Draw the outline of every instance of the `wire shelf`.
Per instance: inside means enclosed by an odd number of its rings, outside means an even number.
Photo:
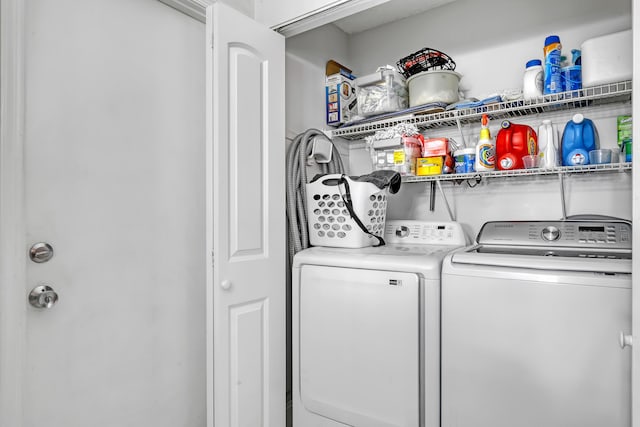
[[[487,114],[491,120],[501,120],[548,112],[556,112],[569,109],[618,102],[623,102],[631,100],[632,86],[632,81],[625,81],[555,94],[546,95],[530,100],[522,100],[510,101],[486,105],[474,108],[447,111],[427,114],[408,116],[401,116],[374,121],[352,126],[348,126],[332,130],[331,137],[339,137],[352,140],[361,139],[376,132],[401,123],[415,124],[420,130],[451,126],[479,121],[483,114]]]
[[[598,164],[579,166],[565,166],[553,168],[545,168],[506,170],[479,172],[460,174],[432,175],[428,176],[403,176],[402,181],[407,183],[412,182],[444,181],[460,181],[471,180],[479,181],[486,178],[531,176],[554,175],[563,175],[587,173],[600,172],[622,172],[632,170],[632,162],[624,163]]]

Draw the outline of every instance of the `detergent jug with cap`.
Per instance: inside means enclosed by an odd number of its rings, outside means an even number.
[[[589,164],[589,151],[599,149],[599,140],[597,130],[594,124],[591,120],[586,118],[578,112],[566,125],[563,133],[561,142],[562,164],[566,166],[585,165]]]
[[[521,169],[525,167],[522,158],[527,155],[538,155],[538,150],[537,135],[534,129],[527,125],[519,124],[515,124],[506,120],[502,122],[501,130],[498,133],[496,140],[496,168],[499,170],[506,170]]]
[[[556,126],[550,121],[552,120],[544,119],[538,130],[538,144],[540,156],[540,167],[545,168],[552,168],[560,165],[559,158],[559,150],[558,131]]]

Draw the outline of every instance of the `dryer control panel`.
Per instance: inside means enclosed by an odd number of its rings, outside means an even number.
[[[632,232],[630,223],[623,221],[596,221],[569,220],[565,221],[517,221],[509,222],[505,221],[489,222],[482,227],[477,239],[479,244],[486,245],[531,246],[598,249],[611,250],[631,250],[631,242]]]
[[[387,220],[385,226],[384,240],[389,244],[420,244],[427,245],[460,246],[466,245],[466,241],[464,232],[460,224],[456,222],[436,222],[409,220]]]

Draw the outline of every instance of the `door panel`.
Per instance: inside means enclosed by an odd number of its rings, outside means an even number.
[[[27,263],[24,304],[29,291],[38,284],[49,283],[59,294],[59,302],[50,309],[26,308],[23,427],[205,425],[204,335],[205,307],[204,170],[204,74],[203,70],[204,25],[156,1],[102,0],[88,3],[77,0],[54,2],[31,0],[26,2],[26,93],[25,166],[26,257],[29,245],[44,240],[54,247],[53,259],[43,264]]]
[[[209,426],[280,427],[285,425],[285,276],[284,77],[284,38],[218,1],[207,10],[208,39],[212,42],[208,51],[208,137],[208,184],[207,235],[209,252],[213,254],[213,264],[209,270],[208,355]]]

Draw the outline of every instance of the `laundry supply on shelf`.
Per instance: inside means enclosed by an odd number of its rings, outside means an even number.
[[[556,35],[552,35],[545,38],[544,53],[544,86],[543,90],[544,94],[548,94],[559,93],[563,91],[561,77],[561,47],[560,38]]]
[[[533,59],[526,63],[526,68],[523,79],[523,97],[525,100],[534,99],[543,95],[544,78],[544,74],[541,60],[537,59]]]
[[[585,165],[589,164],[589,152],[600,148],[598,133],[594,123],[590,119],[586,118],[578,112],[565,126],[563,133],[561,142],[562,162],[562,166],[568,166]]]
[[[459,174],[462,173],[470,173],[475,172],[476,152],[476,148],[464,148],[454,152],[455,168],[455,173]]]
[[[495,147],[488,128],[489,118],[485,113],[482,117],[482,126],[480,132],[480,136],[476,147],[475,166],[475,171],[491,171],[495,169]]]
[[[560,165],[558,131],[557,126],[552,123],[551,120],[545,119],[538,129],[538,144],[540,156],[540,167],[545,168],[552,168]]]
[[[353,84],[355,77],[351,74],[351,70],[332,60],[327,62],[326,69],[325,99],[326,105],[326,124],[333,126],[338,126],[348,122],[355,116],[357,109],[357,102],[355,88]]]
[[[617,143],[618,147],[623,147],[623,144],[626,139],[632,139],[632,115],[621,115],[617,117]]]
[[[534,129],[527,125],[511,123],[510,121],[506,120],[502,122],[501,128],[496,138],[496,144],[495,148],[496,158],[496,169],[501,170],[507,170],[520,169],[524,168],[523,156],[538,155],[538,150],[537,135]]]

